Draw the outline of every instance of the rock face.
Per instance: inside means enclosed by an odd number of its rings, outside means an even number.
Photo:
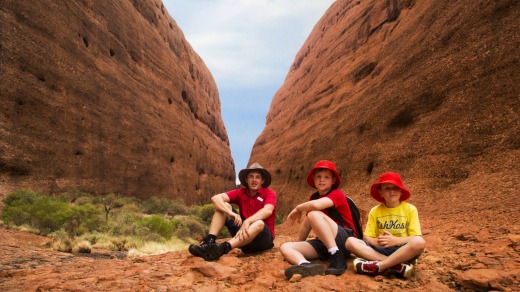
[[[82,0],[52,1],[26,1],[0,0],[1,33],[0,38],[1,109],[0,120],[0,193],[7,193],[23,187],[49,192],[58,192],[74,189],[95,193],[116,193],[141,197],[158,196],[182,198],[188,202],[207,201],[205,197],[234,186],[235,173],[226,130],[221,117],[219,96],[214,80],[204,63],[191,47],[174,21],[159,0],[135,1],[86,1]]]
[[[418,206],[420,215],[432,216],[448,205],[455,208],[455,213],[468,212],[474,216],[486,211],[480,203],[493,201],[493,210],[511,215],[519,210],[517,200],[520,156],[520,54],[520,2],[511,0],[489,1],[481,0],[443,1],[346,1],[335,2],[317,24],[297,55],[283,85],[274,96],[268,115],[265,128],[255,143],[250,161],[257,161],[273,172],[272,186],[279,194],[279,213],[286,214],[299,202],[306,201],[311,190],[304,181],[309,171],[319,159],[329,159],[336,163],[343,181],[341,189],[352,197],[366,211],[376,203],[368,194],[370,186],[382,172],[399,171],[412,194],[411,202]],[[518,213],[509,220],[512,225],[519,220]],[[468,221],[459,223],[480,224],[467,216]]]

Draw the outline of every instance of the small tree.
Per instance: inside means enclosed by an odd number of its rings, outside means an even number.
[[[121,201],[118,195],[117,195],[113,193],[109,193],[109,194],[105,196],[102,199],[102,201],[104,208],[106,222],[108,219],[109,214],[113,209],[120,208],[124,205]]]

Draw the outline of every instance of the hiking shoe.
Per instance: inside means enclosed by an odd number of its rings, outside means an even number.
[[[402,263],[394,266],[390,268],[391,272],[404,279],[408,279],[413,275],[414,271],[414,266],[410,264],[406,264]]]
[[[310,276],[321,275],[325,274],[324,273],[324,269],[322,265],[320,264],[306,263],[304,263],[300,265],[294,265],[290,267],[285,270],[285,277],[289,280],[291,279],[293,275],[298,274],[302,276],[302,278]]]
[[[222,255],[226,254],[231,250],[231,246],[229,242],[225,242],[223,243],[215,244],[208,247],[207,251],[205,255],[204,260],[209,261],[218,260]]]
[[[360,258],[356,258],[354,261],[354,265],[357,273],[362,274],[373,275],[377,275],[379,274],[379,270],[378,261],[368,261],[364,259]]]
[[[207,254],[208,250],[211,246],[215,245],[216,243],[214,239],[207,236],[205,237],[204,237],[200,244],[200,245],[191,244],[188,249],[188,250],[192,255],[198,257],[203,257],[207,262],[209,258]]]
[[[339,275],[343,274],[347,266],[347,264],[343,253],[339,250],[331,256],[331,263],[327,269],[326,268],[325,274],[330,275]]]

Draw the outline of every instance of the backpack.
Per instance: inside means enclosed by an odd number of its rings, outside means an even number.
[[[349,196],[345,196],[349,206],[354,224],[355,226],[355,230],[357,230],[356,235],[357,239],[363,239],[363,233],[362,229],[360,212],[357,206],[353,200]],[[338,222],[343,226],[347,226],[351,229],[353,229],[343,218],[340,214],[338,210],[333,206],[326,209],[330,216]],[[311,200],[315,200],[319,198],[319,194],[320,193],[316,192],[311,195]]]

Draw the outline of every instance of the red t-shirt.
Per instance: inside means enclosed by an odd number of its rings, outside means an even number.
[[[333,201],[334,208],[338,210],[340,214],[347,223],[352,227],[353,231],[357,234],[358,230],[357,232],[348,203],[344,194],[341,190],[337,189],[330,192],[330,193],[325,196],[319,198],[327,197]],[[328,216],[332,219],[338,224],[341,224],[333,218],[331,216],[328,212],[326,208],[320,211],[322,211]],[[311,200],[312,198],[312,193],[308,199]],[[345,228],[349,228],[349,226],[342,226]]]
[[[247,219],[261,209],[267,204],[272,204],[275,208],[271,216],[263,220],[264,222],[269,228],[274,238],[275,234],[274,228],[276,215],[276,192],[269,188],[260,188],[257,192],[253,197],[249,196],[249,189],[244,187],[237,189],[226,192],[230,200],[230,203],[238,205],[240,215],[243,219]]]

